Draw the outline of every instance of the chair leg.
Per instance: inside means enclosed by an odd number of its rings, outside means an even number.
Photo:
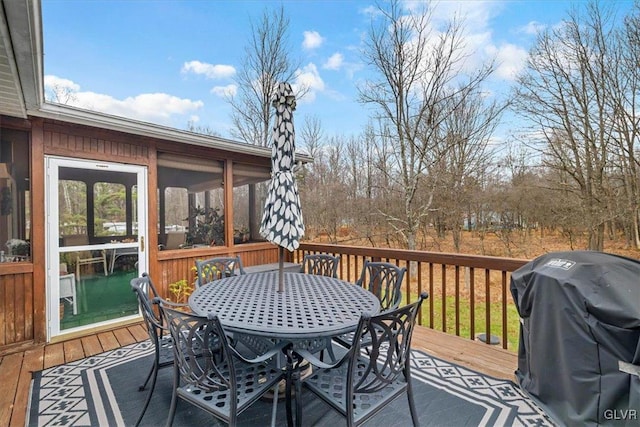
[[[414,427],[419,427],[419,421],[415,406],[413,397],[411,381],[410,377],[407,373],[405,377],[407,380],[407,389],[406,389],[408,400],[409,407],[412,420]]]
[[[301,383],[302,383],[300,378],[296,378],[295,385],[295,389],[296,411],[296,416],[295,423],[296,427],[302,427],[302,387]]]
[[[145,390],[146,387],[149,381],[155,370],[156,364],[157,362],[154,361],[154,363],[151,368],[143,384],[139,386],[138,390],[141,391]]]
[[[135,427],[139,426],[150,403],[155,387],[157,378],[158,370],[158,366],[155,362],[152,368],[151,375],[153,372],[151,386],[148,393],[144,406],[136,422]],[[140,391],[144,389],[144,385],[140,390]],[[147,377],[148,382],[149,377]],[[145,384],[146,386],[146,381]]]
[[[276,423],[277,410],[277,406],[279,395],[279,382],[274,385],[273,397],[272,410],[272,416],[271,427],[275,427]]]
[[[158,349],[159,343],[156,343],[156,350],[154,353],[154,361],[151,369],[143,385],[139,387],[139,391],[143,391],[150,379],[152,380],[150,389],[144,406],[135,425],[137,427],[138,427],[148,407],[153,393],[155,388],[159,367],[159,353]]]
[[[174,366],[174,382],[173,387],[172,398],[168,416],[167,420],[166,427],[171,427],[173,423],[175,415],[177,404],[178,397],[177,394],[177,390],[179,386],[179,373],[178,368],[176,363]]]
[[[285,393],[286,412],[287,418],[287,426],[289,427],[293,426],[293,417],[291,405],[292,395],[292,376],[293,364],[291,360],[292,356],[288,350],[286,368]]]

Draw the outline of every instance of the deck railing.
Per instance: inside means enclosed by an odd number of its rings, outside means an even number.
[[[338,274],[339,278],[354,283],[360,275],[365,260],[390,262],[407,269],[403,286],[403,294],[404,302],[409,303],[416,300],[419,293],[426,290],[429,294],[429,298],[424,304],[418,319],[420,325],[471,339],[478,339],[478,335],[483,334],[487,344],[498,338],[503,348],[513,351],[517,351],[519,328],[519,318],[509,290],[510,273],[524,265],[528,260],[519,259],[381,248],[324,244],[303,243],[294,254],[294,262],[301,262],[305,254],[327,253],[341,258]]]

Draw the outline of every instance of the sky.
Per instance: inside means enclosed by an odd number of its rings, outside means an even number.
[[[319,120],[326,136],[348,136],[360,134],[369,120],[370,113],[358,100],[358,85],[371,77],[371,69],[364,63],[361,52],[375,5],[374,1],[348,0],[287,0],[283,1],[227,0],[42,0],[45,88],[65,88],[70,97],[62,102],[94,110],[185,130],[189,122],[214,131],[224,137],[230,137],[230,108],[224,97],[237,91],[234,78],[242,63],[245,48],[251,36],[251,23],[258,24],[265,11],[277,10],[281,5],[290,21],[289,34],[290,53],[301,65],[293,85],[303,82],[311,89],[305,97],[297,100],[296,125],[309,116]],[[498,66],[490,82],[490,91],[498,96],[508,93],[518,72],[522,70],[538,31],[559,24],[572,7],[584,7],[588,1],[540,0],[455,0],[433,2],[435,29],[456,13],[464,19],[465,38],[469,56],[469,68],[492,56],[496,57]],[[508,118],[499,130],[505,140],[511,131]],[[611,0],[628,10],[633,0]],[[406,1],[405,7],[415,7],[418,1]]]

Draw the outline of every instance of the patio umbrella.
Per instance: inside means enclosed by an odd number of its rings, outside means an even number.
[[[295,97],[289,83],[279,83],[272,104],[276,109],[272,151],[272,175],[266,200],[260,230],[261,235],[269,241],[279,246],[279,292],[284,291],[284,282],[283,267],[284,249],[292,251],[298,248],[299,242],[305,231],[300,206],[299,196],[294,174],[295,156],[295,141],[293,119],[293,112],[296,107]]]

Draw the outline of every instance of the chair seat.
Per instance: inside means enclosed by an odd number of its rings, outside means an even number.
[[[271,388],[282,379],[282,369],[277,366],[277,362],[274,358],[259,364],[253,363],[249,364],[238,360],[234,361],[237,383],[237,400],[238,404],[237,411],[238,415],[242,412],[265,393],[265,391]],[[184,384],[177,389],[177,394],[183,399],[205,410],[215,414],[227,421],[231,416],[230,409],[229,388],[221,383],[218,390],[207,390],[191,384]],[[220,368],[224,377],[228,376],[228,365]]]
[[[341,367],[330,369],[317,370],[310,376],[304,380],[303,385],[312,391],[345,416],[347,386],[345,387],[348,365],[344,363]],[[371,393],[354,393],[353,409],[354,419],[357,425],[359,419],[367,418],[381,408],[388,402],[394,399],[406,390],[408,384],[400,374],[395,380],[388,383],[386,387],[379,391]],[[367,355],[360,355],[357,360],[355,378],[362,378],[370,366]],[[369,371],[368,374],[375,383],[376,374]]]

